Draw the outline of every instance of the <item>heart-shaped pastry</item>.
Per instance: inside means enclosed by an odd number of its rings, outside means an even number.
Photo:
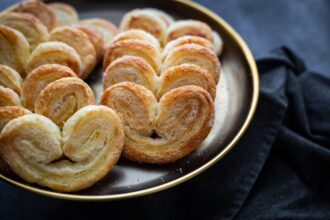
[[[7,124],[2,131],[0,137],[0,152],[3,158],[13,171],[19,176],[29,183],[35,183],[52,189],[57,191],[70,192],[77,191],[89,187],[102,178],[111,170],[118,160],[122,151],[124,136],[123,127],[120,119],[114,111],[104,106],[88,106],[76,112],[66,123],[62,131],[51,121],[46,117],[36,114],[30,114],[14,119]]]
[[[112,86],[105,90],[101,97],[101,104],[113,108],[120,116],[124,124],[125,136],[125,144],[123,154],[127,159],[143,163],[147,163],[164,164],[173,162],[185,156],[198,147],[199,145],[207,136],[212,127],[214,120],[214,103],[209,93],[200,87],[196,86],[186,86],[174,89],[168,92],[161,98],[159,102],[151,91],[140,85],[129,82],[124,82]]]

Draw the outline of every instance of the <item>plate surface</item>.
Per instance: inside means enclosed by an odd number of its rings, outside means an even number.
[[[217,89],[217,96],[215,101],[216,111],[215,125],[207,138],[197,150],[181,160],[169,165],[147,165],[132,163],[122,158],[112,171],[102,180],[90,188],[74,194],[57,193],[50,190],[27,184],[19,178],[0,174],[0,177],[18,186],[34,192],[53,197],[77,200],[107,200],[128,198],[153,193],[171,187],[189,179],[205,170],[229,152],[243,134],[251,120],[257,104],[259,85],[258,74],[253,56],[244,42],[234,30],[224,21],[212,12],[193,2],[184,0],[170,1],[164,0],[142,1],[136,2],[123,0],[119,1],[109,1],[93,0],[93,4],[87,0],[76,1],[68,0],[66,2],[72,5],[78,10],[80,18],[99,17],[106,18],[118,25],[123,15],[134,8],[155,7],[165,11],[177,18],[198,19],[208,23],[212,28],[220,33],[224,41],[224,51],[221,57],[222,71]],[[102,69],[100,65],[94,71],[87,81],[99,98],[102,91]]]

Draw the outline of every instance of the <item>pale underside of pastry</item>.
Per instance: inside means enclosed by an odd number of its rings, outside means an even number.
[[[113,43],[115,43],[121,41],[128,40],[132,39],[141,40],[148,42],[152,44],[160,50],[160,44],[159,42],[154,36],[147,32],[143,30],[137,29],[132,29],[122,32],[115,36],[112,42]]]
[[[20,74],[15,70],[8,66],[0,64],[0,86],[1,86],[12,89],[14,91],[19,95],[21,94],[22,80]]]
[[[162,53],[162,60],[166,60],[165,59],[171,51],[180,46],[188,44],[198,44],[198,45],[206,47],[214,51],[216,51],[215,48],[212,43],[204,38],[196,36],[185,35],[187,36],[183,36],[169,42],[165,47]]]
[[[142,163],[147,163],[164,164],[173,162],[185,156],[198,147],[199,145],[207,136],[212,127],[214,119],[214,105],[211,97],[207,91],[197,86],[186,86],[174,89],[168,92],[162,97],[158,103],[155,96],[151,91],[140,85],[128,82],[123,82],[110,87],[105,91],[101,97],[101,104],[111,107],[119,114],[124,124],[125,136],[125,144],[123,154],[128,159]]]
[[[187,44],[178,47],[172,50],[168,55],[165,60],[163,64],[163,71],[170,67],[188,63],[194,64],[202,67],[208,70],[209,72],[214,78],[217,84],[220,76],[220,62],[215,52],[210,49],[206,47],[195,44]]]
[[[77,77],[76,75],[69,67],[57,64],[46,64],[41,66],[40,66],[35,69],[28,75],[24,81],[22,88],[22,102],[24,107],[32,111],[34,111],[35,102],[38,97],[40,93],[48,84],[57,80],[61,78],[68,77]]]
[[[69,45],[76,50],[80,57],[82,62],[82,67],[81,74],[77,74],[80,78],[85,79],[87,78],[94,68],[96,64],[96,53],[95,49],[88,36],[82,31],[78,29],[73,27],[63,26],[64,27],[59,27],[55,29],[51,32],[49,40],[54,41],[58,41],[63,42]]]
[[[109,21],[105,19],[99,18],[92,18],[88,19],[84,19],[80,21],[80,24],[84,25],[92,29],[96,32],[100,34],[103,38],[104,44],[104,49],[106,49],[108,47],[112,40],[115,35],[119,32],[117,27]]]
[[[122,31],[126,31],[132,29],[140,29],[145,31],[151,34],[157,38],[160,42],[163,37],[166,31],[167,27],[167,23],[155,12],[151,10],[137,9],[135,9],[125,14],[121,21],[120,26],[120,30]]]
[[[224,45],[223,40],[219,34],[219,33],[215,31],[211,32],[213,33],[213,42],[216,54],[219,56],[222,54],[223,49]]]
[[[21,106],[21,101],[19,97],[16,92],[15,93],[12,89],[3,87],[4,86],[0,86],[0,107],[11,106]]]
[[[45,4],[41,1],[23,1],[23,2],[16,5],[16,6],[11,10],[15,12],[26,13],[32,14],[34,16],[38,19],[47,27],[48,31],[51,31],[56,25],[56,17],[52,10]]]
[[[0,133],[2,130],[8,122],[16,118],[27,114],[31,114],[31,112],[21,107],[17,106],[9,106],[5,107],[0,107]],[[2,174],[6,174],[13,175],[13,173],[9,166],[7,164],[3,159],[0,153],[0,171]],[[1,143],[0,146],[1,148]]]
[[[56,27],[74,24],[74,23],[78,22],[78,14],[76,10],[71,6],[67,4],[58,2],[48,3],[47,5],[54,14],[56,18]]]
[[[74,77],[65,77],[57,80],[47,85],[41,92],[37,98],[35,102],[35,112],[45,116],[52,120],[56,124],[60,127],[63,127],[65,121],[69,118],[78,110],[86,106],[95,104],[95,97],[93,92],[89,86],[85,82],[78,78]]]
[[[213,42],[213,35],[212,30],[209,26],[209,25],[203,22],[195,20],[181,20],[174,23],[168,28],[166,33],[163,39],[163,44],[165,45],[171,41],[186,35],[197,36],[204,38],[210,41],[211,42]]]
[[[27,63],[26,71],[29,73],[39,66],[46,64],[58,64],[62,65],[67,66],[73,70],[77,75],[81,75],[82,64],[81,59],[79,55],[75,49],[65,43],[61,42],[53,41],[55,42],[47,42],[39,44],[35,50],[32,53]]]
[[[0,17],[0,24],[2,24],[8,26],[17,30],[23,34],[26,38],[29,43],[31,50],[33,50],[38,44],[42,42],[47,41],[49,36],[47,28],[41,21],[32,15],[31,14],[23,13],[17,13],[11,12],[11,13],[4,14],[6,15]]]
[[[130,56],[126,55],[117,59],[108,66],[104,73],[103,80],[103,84],[104,90],[112,85],[122,82],[128,81],[129,82],[133,82],[144,86],[148,89],[155,93],[156,93],[157,89],[157,80],[158,80],[156,72],[153,69],[144,59],[136,56]]]
[[[105,53],[103,63],[103,68],[105,69],[114,61],[118,58],[119,58],[126,55],[137,56],[142,58],[148,63],[152,66],[156,73],[158,74],[160,73],[161,63],[161,55],[159,49],[150,43],[142,40],[136,40],[132,39],[134,40],[126,40],[117,42],[110,45],[110,46]]]
[[[0,64],[6,65],[14,69],[18,72],[23,76],[25,76],[25,70],[26,62],[29,57],[30,53],[30,47],[28,42],[22,33],[14,29],[4,25],[0,25],[0,51],[6,51],[0,53]]]
[[[123,128],[120,119],[114,111],[104,106],[87,106],[74,114],[66,123],[62,131],[49,119],[43,116],[36,114],[27,115],[14,119],[7,124],[2,131],[0,137],[0,143],[2,143],[0,150],[1,155],[13,171],[19,176],[29,183],[35,183],[52,189],[57,191],[70,192],[78,191],[86,188],[94,184],[105,176],[117,162],[121,154],[123,145],[124,137]]]

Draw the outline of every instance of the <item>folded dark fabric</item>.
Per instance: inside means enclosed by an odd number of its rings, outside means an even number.
[[[16,202],[10,206],[16,208],[15,218],[23,218],[28,209],[30,217],[37,218],[44,217],[57,219],[64,215],[68,218],[88,215],[93,212],[93,218],[113,217],[119,215],[121,219],[218,219],[330,219],[330,78],[320,74],[307,71],[301,59],[286,47],[275,50],[267,57],[258,61],[261,82],[260,99],[254,119],[243,138],[231,152],[214,166],[204,173],[188,182],[169,190],[142,198],[116,202],[91,204],[60,201],[36,196],[18,189],[0,191],[2,197],[14,197],[9,201]],[[16,197],[22,200],[22,192],[33,199],[30,203],[16,201]],[[7,215],[4,210],[0,210],[0,215],[6,219]],[[5,204],[3,199],[0,204]],[[37,210],[34,205],[38,204]]]

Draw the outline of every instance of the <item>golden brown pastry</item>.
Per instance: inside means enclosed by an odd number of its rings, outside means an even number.
[[[21,102],[18,95],[11,89],[10,88],[6,88],[2,86],[0,86],[0,107],[11,106],[21,106]]]
[[[12,89],[14,91],[19,95],[21,94],[22,81],[21,77],[18,72],[11,68],[11,67],[3,65],[0,64],[0,86],[1,86]]]
[[[0,57],[0,64],[6,65],[14,69],[18,72],[23,76],[25,75],[25,68],[26,62],[29,57],[30,53],[30,47],[28,42],[22,33],[14,29],[4,25],[0,25],[0,46],[1,50]]]
[[[182,65],[171,67],[166,70],[161,74],[160,85],[157,94],[157,98],[160,99],[164,94],[173,89],[178,88],[183,86],[192,85],[199,86],[208,91],[213,99],[215,98],[216,90],[216,85],[215,81],[213,77],[205,68],[192,64],[182,64]]]
[[[74,24],[74,23],[78,22],[78,14],[76,10],[71,6],[67,4],[58,2],[55,2],[47,4],[48,8],[53,12],[56,18],[56,27]]]
[[[57,80],[61,78],[68,77],[77,77],[76,75],[69,67],[57,64],[46,64],[41,66],[40,66],[35,69],[28,75],[24,81],[22,89],[22,102],[24,107],[32,111],[34,111],[35,102],[38,97],[40,93],[48,84]]]
[[[182,36],[188,35],[197,36],[204,38],[210,41],[211,42],[213,42],[213,36],[212,29],[205,23],[200,21],[194,20],[181,20],[174,23],[168,28],[166,33],[163,39],[163,44],[165,45],[171,41],[176,39]]]
[[[88,106],[78,111],[66,122],[62,132],[51,120],[43,116],[36,114],[27,115],[14,119],[7,124],[2,131],[0,137],[0,152],[4,159],[16,174],[29,183],[35,183],[42,186],[51,188],[56,191],[71,192],[82,190],[94,184],[105,176],[112,168],[118,160],[122,151],[123,142],[124,138],[123,129],[120,119],[114,111],[104,106]]]
[[[158,103],[154,95],[151,91],[140,85],[128,82],[124,82],[109,87],[103,94],[101,98],[101,104],[111,107],[119,114],[124,124],[125,136],[125,144],[123,154],[128,159],[142,163],[148,163],[163,164],[173,162],[185,156],[197,148],[202,141],[206,138],[212,127],[214,119],[214,105],[211,97],[207,91],[197,86],[186,86],[174,89],[165,94]]]
[[[165,59],[169,53],[170,52],[174,49],[180,46],[187,44],[196,44],[207,47],[214,51],[215,51],[215,49],[212,43],[204,38],[196,36],[192,36],[188,35],[187,36],[183,36],[169,42],[165,47],[162,53],[162,59],[165,60]]]
[[[69,45],[76,50],[80,57],[82,62],[82,67],[81,74],[77,74],[80,78],[85,79],[87,78],[94,68],[96,64],[96,53],[95,49],[88,36],[82,31],[78,29],[73,27],[63,26],[64,27],[59,27],[53,30],[50,35],[50,40],[53,41],[58,41],[63,42]]]
[[[223,50],[223,41],[221,37],[218,33],[219,32],[213,31],[213,43],[215,50],[216,54],[219,56],[220,56]]]
[[[86,106],[95,104],[95,99],[94,94],[90,87],[86,83],[80,79],[75,77],[68,77],[59,79],[47,85],[41,92],[37,98],[35,102],[35,112],[39,114],[43,115],[47,117],[60,127],[63,127],[65,121],[71,117],[76,111]]]
[[[148,42],[152,44],[156,47],[160,49],[160,45],[159,42],[154,36],[147,32],[143,30],[136,29],[133,29],[129,30],[122,32],[115,36],[112,42],[113,43],[115,43],[121,41],[133,39],[142,40]]]
[[[14,12],[24,13],[28,13],[33,15],[34,16],[38,19],[47,27],[48,31],[51,31],[56,25],[56,17],[52,10],[48,8],[46,4],[45,4],[41,1],[23,1],[23,2],[15,6],[13,9]]]
[[[139,57],[133,56],[123,56],[111,63],[105,71],[103,78],[103,84],[104,90],[112,85],[119,83],[127,81],[136,83],[142,85],[150,90],[155,94],[157,90],[157,75],[151,66],[143,59]]]
[[[81,71],[82,65],[81,59],[79,55],[74,48],[62,42],[58,42],[54,41],[55,42],[49,42],[41,43],[32,53],[27,63],[26,71],[29,73],[39,66],[46,64],[58,64],[70,67],[77,75],[82,75]]]
[[[165,12],[161,10],[154,8],[146,8],[142,10],[147,11],[154,13],[154,14],[159,17],[166,23],[167,27],[171,25],[171,24],[175,22],[174,18],[172,16]]]
[[[187,45],[180,46],[172,50],[168,55],[165,60],[163,64],[163,72],[168,68],[173,66],[177,66],[185,63],[189,63],[197,65],[203,67],[209,71],[212,75],[217,83],[219,79],[220,73],[220,62],[216,54],[210,49],[206,47],[195,44],[185,44]]]
[[[80,23],[76,23],[78,24],[74,24],[73,27],[77,28],[81,31],[82,31],[88,36],[90,41],[93,45],[94,46],[97,58],[97,62],[98,61],[102,60],[105,50],[105,43],[102,35],[91,28],[87,26]]]
[[[5,125],[10,121],[16,118],[27,114],[31,114],[31,112],[21,107],[15,106],[10,106],[6,107],[0,107],[0,132],[1,132]],[[0,171],[2,174],[13,175],[13,173],[10,168],[0,155]],[[1,143],[0,146],[1,148]]]
[[[161,55],[159,50],[153,45],[152,44],[145,41],[139,40],[123,40],[125,41],[121,41],[111,44],[110,46],[106,51],[104,57],[103,64],[103,68],[105,69],[114,61],[118,58],[119,58],[125,55],[137,56],[142,58],[153,67],[153,68],[158,75],[160,71],[161,61]]]
[[[121,21],[120,26],[120,30],[122,31],[126,31],[130,29],[140,29],[150,33],[154,36],[159,40],[161,40],[166,32],[167,26],[166,22],[156,13],[154,11],[141,9],[135,9],[125,14]]]
[[[110,44],[113,38],[118,32],[118,28],[113,24],[109,21],[105,19],[99,18],[92,18],[88,19],[85,19],[80,21],[80,23],[92,29],[96,32],[100,34],[103,38],[105,48],[104,49]]]
[[[40,43],[48,40],[48,31],[46,26],[40,21],[32,15],[31,14],[21,13],[16,13],[12,12],[0,17],[0,24],[2,24],[8,26],[17,30],[23,34],[26,38],[29,43],[31,50],[32,50]]]

